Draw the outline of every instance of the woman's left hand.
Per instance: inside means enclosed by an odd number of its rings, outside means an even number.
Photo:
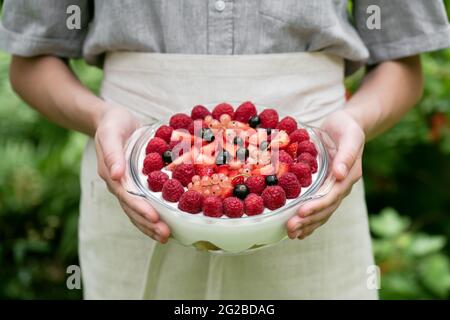
[[[345,109],[335,112],[326,118],[321,127],[335,142],[337,146],[337,152],[332,164],[332,173],[335,177],[336,181],[330,192],[322,198],[303,204],[299,209],[297,215],[291,218],[287,223],[287,229],[289,238],[294,239],[298,238],[303,239],[313,233],[315,229],[326,223],[333,213],[339,206],[341,202],[351,191],[353,184],[357,182],[361,177],[362,173],[362,165],[361,160],[365,139],[365,134],[361,127]]]

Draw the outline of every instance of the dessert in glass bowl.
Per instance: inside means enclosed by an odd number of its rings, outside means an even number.
[[[276,109],[257,106],[247,100],[236,107],[229,103],[197,105],[188,112],[172,115],[169,119],[138,129],[129,140],[126,148],[127,164],[126,187],[130,193],[143,197],[151,203],[171,229],[171,236],[181,244],[223,254],[238,254],[252,251],[277,243],[286,238],[286,221],[295,214],[302,203],[326,195],[334,181],[329,171],[329,164],[335,152],[335,146],[332,140],[320,129],[305,125],[290,116],[280,117]]]

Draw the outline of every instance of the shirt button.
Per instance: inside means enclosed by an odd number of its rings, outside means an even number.
[[[225,8],[226,5],[224,1],[223,0],[220,0],[216,1],[215,5],[215,9],[220,12],[222,12]]]

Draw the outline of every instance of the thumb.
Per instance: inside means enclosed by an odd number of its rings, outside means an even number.
[[[357,138],[349,132],[343,134],[339,140],[337,153],[333,161],[332,168],[333,173],[337,180],[341,180],[345,179],[348,174],[350,170],[354,165],[360,154],[362,146],[362,142]]]
[[[100,133],[98,141],[102,152],[104,161],[109,173],[112,180],[119,181],[122,177],[125,171],[125,160],[123,148],[124,144],[123,137],[115,129],[110,131],[104,132],[104,131]]]

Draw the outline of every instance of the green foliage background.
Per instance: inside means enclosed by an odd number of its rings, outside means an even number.
[[[447,242],[450,230],[450,49],[423,55],[425,78],[425,94],[421,102],[397,125],[387,133],[367,144],[364,156],[365,183],[375,255],[381,270],[381,297],[385,299],[448,299],[450,287],[449,247]],[[65,283],[67,266],[77,263],[77,227],[79,194],[79,165],[86,137],[51,124],[32,110],[13,93],[8,81],[9,56],[0,52],[0,298],[15,299],[52,298],[80,299],[81,290],[68,290]],[[72,66],[83,82],[95,92],[101,80],[101,71],[74,60]],[[354,90],[360,77],[360,73],[347,80],[347,86]]]

